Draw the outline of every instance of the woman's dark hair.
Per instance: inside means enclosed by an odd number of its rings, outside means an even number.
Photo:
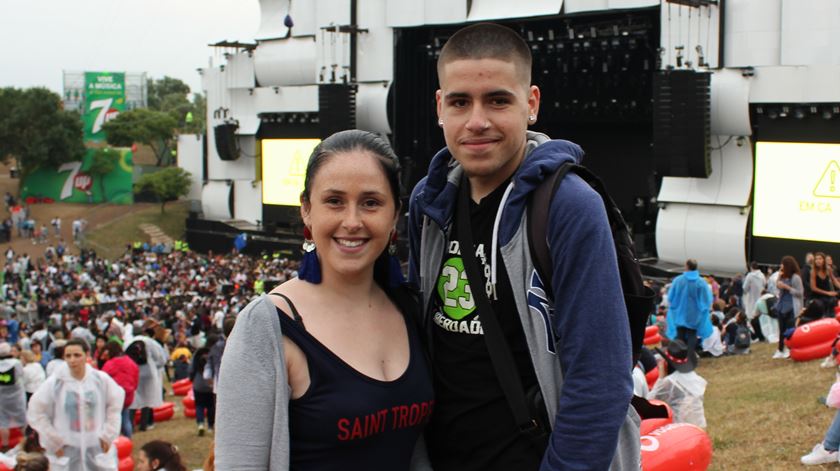
[[[108,358],[111,359],[116,358],[123,355],[123,351],[122,347],[118,342],[114,340],[110,340],[105,345],[104,349],[108,354]]]
[[[795,274],[800,275],[800,269],[798,264],[795,258],[791,256],[784,256],[781,261],[781,271],[785,278],[790,278]]]
[[[192,368],[193,372],[193,375],[198,374],[202,374],[206,364],[209,353],[209,347],[201,347],[194,353],[193,358],[193,364]]]
[[[176,447],[167,441],[155,440],[147,443],[140,448],[145,453],[149,460],[150,464],[152,460],[159,460],[158,468],[152,468],[156,470],[177,471],[186,471],[186,467],[182,463],[181,458]]]
[[[46,471],[50,469],[49,462],[45,455],[41,453],[29,453],[25,452],[17,455],[17,464],[14,469],[16,471]]]
[[[718,316],[714,315],[710,315],[711,320],[711,324],[716,327],[720,328],[721,326],[720,320]]]
[[[360,130],[344,130],[331,135],[317,145],[310,156],[306,170],[304,188],[300,196],[305,202],[310,200],[313,179],[322,165],[331,157],[337,154],[358,151],[367,152],[374,156],[379,163],[389,183],[393,196],[396,209],[400,207],[400,168],[398,159],[387,140],[374,133]]]

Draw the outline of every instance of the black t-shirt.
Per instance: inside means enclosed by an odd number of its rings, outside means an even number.
[[[483,335],[482,327],[460,254],[457,231],[453,225],[430,307],[433,321],[432,344],[436,406],[427,435],[430,456],[435,471],[458,470],[536,470],[539,466],[544,450],[535,450],[531,442],[517,431],[512,413],[496,377]],[[478,203],[470,202],[472,228],[476,259],[483,272],[485,283],[482,287],[486,292],[512,352],[526,390],[537,382],[507,274],[497,250],[497,282],[494,293],[490,283],[492,234],[496,213],[507,185],[505,183]]]

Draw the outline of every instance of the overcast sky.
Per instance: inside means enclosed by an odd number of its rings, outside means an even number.
[[[44,86],[60,94],[62,90],[62,71],[79,71],[146,72],[150,78],[175,77],[187,83],[194,93],[201,90],[201,81],[196,69],[207,66],[211,57],[215,65],[222,62],[219,55],[208,44],[227,39],[251,42],[259,26],[259,0],[0,0],[0,87],[12,86],[20,88]]]

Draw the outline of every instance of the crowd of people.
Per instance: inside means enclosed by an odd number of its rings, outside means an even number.
[[[784,256],[779,265],[770,267],[764,272],[757,262],[752,262],[747,273],[738,275],[719,284],[713,277],[701,277],[696,260],[687,260],[684,273],[661,288],[658,313],[654,322],[661,326],[665,334],[667,349],[657,349],[661,369],[660,378],[649,393],[644,382],[644,373],[657,366],[656,360],[640,361],[637,366],[636,391],[666,402],[673,408],[675,421],[689,422],[702,427],[706,424],[703,409],[703,399],[706,381],[695,372],[698,357],[717,357],[729,354],[749,354],[751,343],[762,341],[777,345],[773,359],[785,359],[791,357],[784,341],[792,336],[796,328],[824,318],[834,318],[840,314],[840,273],[830,254],[806,253],[802,267],[793,256]],[[800,459],[803,464],[810,465],[837,462],[840,457],[840,411],[838,411],[823,441]],[[830,353],[820,365],[827,368],[837,368],[837,337]]]
[[[99,258],[94,251],[82,250],[80,254],[34,260],[25,254],[11,256],[0,276],[5,301],[0,330],[0,450],[24,456],[24,444],[9,450],[11,428],[32,428],[34,440],[27,446],[43,451],[59,469],[93,469],[98,460],[110,460],[109,445],[118,434],[132,437],[135,412],[140,411],[139,432],[154,428],[153,409],[164,402],[164,376],[172,380],[191,378],[196,402],[198,435],[214,431],[215,389],[225,338],[232,328],[234,315],[268,286],[296,276],[296,263],[275,256],[249,257],[237,253],[204,255],[184,250],[147,251],[141,246],[128,246],[123,257],[113,261]]]

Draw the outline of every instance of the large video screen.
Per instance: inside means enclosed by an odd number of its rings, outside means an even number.
[[[300,206],[300,195],[304,187],[305,171],[309,157],[314,148],[320,143],[320,139],[263,139],[262,144],[262,200],[263,204],[287,206]]]
[[[840,144],[795,143],[781,142],[757,142],[756,148],[754,191],[753,236],[840,243]]]

